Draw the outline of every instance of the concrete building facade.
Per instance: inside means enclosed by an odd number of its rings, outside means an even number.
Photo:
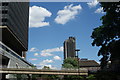
[[[29,2],[0,2],[0,68],[31,68],[32,64],[30,64],[30,63],[26,61],[25,56],[26,58],[26,52],[28,49],[28,32],[29,26],[28,28],[29,18]],[[6,75],[10,78],[12,76],[8,75]]]
[[[76,55],[75,48],[76,50],[76,42],[75,37],[69,37],[69,39],[65,40],[64,43],[64,59],[68,58],[69,57],[75,57]]]
[[[28,47],[28,29],[29,13],[29,3],[27,2],[1,2],[0,5],[0,19],[1,19],[0,23],[2,34],[1,33],[2,39],[0,41],[1,41],[6,45],[16,52],[18,54],[21,56],[24,54],[21,54],[25,52],[23,51],[27,51]]]

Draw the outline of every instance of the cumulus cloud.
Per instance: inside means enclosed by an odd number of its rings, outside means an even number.
[[[52,57],[56,60],[61,60],[61,57],[57,56]]]
[[[34,56],[38,56],[39,54],[38,53],[34,53]]]
[[[44,52],[39,55],[44,56],[52,56],[54,54],[48,53],[44,53]]]
[[[36,64],[32,64],[35,66],[36,66]]]
[[[65,6],[63,10],[59,10],[57,13],[57,17],[55,18],[55,22],[59,24],[65,24],[69,21],[75,18],[77,14],[78,14],[81,9],[82,11],[82,9],[81,5],[73,6],[73,4],[67,6]]]
[[[87,3],[90,8],[97,6],[98,3],[100,3],[96,0],[91,1],[93,2],[89,2]]]
[[[103,7],[98,8],[95,12],[96,13],[102,13],[102,14],[106,12],[103,11]]]
[[[28,60],[34,61],[38,60],[36,59],[38,58],[32,58]]]
[[[50,59],[45,59],[47,60],[44,60],[37,65],[37,67],[41,69],[45,66],[50,67],[50,69],[58,69],[50,64],[51,63],[55,62],[54,61]]]
[[[45,59],[47,60],[43,60],[43,63],[53,63],[53,60]]]
[[[61,48],[55,48],[42,50],[41,53],[45,53],[58,52],[63,51],[63,47],[59,47]]]
[[[49,22],[45,22],[45,18],[47,17],[51,17],[52,13],[45,8],[37,6],[33,6],[29,8],[30,12],[29,17],[29,26],[32,27],[38,27],[49,26]]]
[[[38,51],[38,49],[34,47],[29,50],[30,52],[34,52]]]
[[[39,56],[40,55],[45,57],[48,56],[53,56],[52,52],[63,52],[63,47],[56,47],[58,48],[46,49],[43,50],[39,53],[34,53],[34,56]],[[30,49],[29,52],[33,52],[40,51],[40,50],[34,47]]]
[[[47,60],[44,60],[37,65],[41,67],[39,68],[42,68],[50,63],[53,63],[54,61],[50,59],[45,59]]]

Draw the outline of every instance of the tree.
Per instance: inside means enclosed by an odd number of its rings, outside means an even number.
[[[91,38],[93,39],[92,46],[97,46],[101,47],[98,53],[98,56],[102,55],[103,56],[100,61],[101,61],[101,68],[103,69],[107,64],[108,60],[112,60],[111,61],[115,59],[116,59],[120,60],[120,9],[119,2],[101,2],[101,8],[102,6],[105,13],[106,11],[106,14],[105,15],[101,17],[102,23],[102,25],[98,27],[93,30]]]
[[[52,80],[60,78],[57,76],[59,75],[42,75],[40,76],[44,79],[51,79]],[[52,69],[48,66],[45,66],[41,69],[50,70]]]
[[[78,58],[72,58],[70,57],[64,60],[62,66],[63,68],[72,69],[78,69]],[[64,76],[64,78],[66,80],[71,80],[69,79],[76,80],[80,80],[84,78],[82,76],[74,75],[68,75]]]
[[[66,59],[63,61],[62,67],[65,68],[78,68],[78,59],[76,58],[70,58],[70,57]]]
[[[47,69],[50,70],[50,67],[46,66],[44,66],[43,69]]]
[[[90,74],[90,75],[86,77],[86,79],[91,80],[95,80],[97,78],[92,74]]]

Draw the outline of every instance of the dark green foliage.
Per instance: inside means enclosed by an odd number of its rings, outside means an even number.
[[[64,66],[62,67],[67,68],[74,68],[72,64],[69,64],[67,63],[62,65]]]
[[[40,77],[40,75],[36,74],[32,74],[32,79],[37,80],[38,77]]]
[[[120,76],[120,73],[118,73],[110,71],[98,71],[95,77],[96,77],[97,80],[119,80]]]
[[[101,3],[101,7],[103,7],[103,8],[106,13],[105,15],[101,17],[102,23],[102,25],[97,28],[95,28],[93,32],[91,37],[93,38],[92,46],[99,46],[101,47],[98,53],[98,56],[102,55],[103,56],[100,61],[101,61],[101,68],[104,68],[106,65],[108,60],[111,59],[111,60],[114,59],[120,59],[120,7],[118,2],[103,2],[105,3]]]
[[[43,69],[47,69],[50,70],[50,67],[46,66],[44,66]]]
[[[41,78],[52,80],[58,79],[59,78],[58,75],[41,75]],[[44,69],[51,70],[50,67],[46,66],[45,66],[41,69]]]
[[[68,77],[67,75],[63,77],[65,78],[62,80],[86,80],[84,79],[85,77],[73,75],[69,75]]]
[[[97,78],[95,76],[91,74],[92,75],[87,76],[86,79],[91,80],[95,80]]]
[[[57,75],[41,75],[41,78],[48,80],[55,80],[59,78],[59,76]]]
[[[64,68],[78,68],[78,59],[76,58],[68,58],[64,60],[62,66]]]
[[[66,59],[63,61],[62,67],[65,68],[72,69],[70,68],[74,69],[78,69],[78,58],[70,58],[70,57]],[[82,76],[76,75],[77,76],[73,75],[66,75],[65,77],[64,75],[64,80],[71,80],[69,79],[74,80],[84,80]]]

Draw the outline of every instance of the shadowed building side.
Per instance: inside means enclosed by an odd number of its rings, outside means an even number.
[[[28,49],[28,29],[29,13],[29,3],[27,2],[22,3],[24,2],[1,2],[0,8],[1,6],[0,12],[1,10],[0,16],[1,14],[0,18],[1,20],[0,24],[0,28],[2,32],[1,34],[2,38],[0,41],[2,42],[9,47],[14,51],[21,56],[26,54],[25,53],[25,51],[29,50]],[[23,52],[24,54],[22,54]]]
[[[32,68],[32,63],[31,65],[28,61],[27,62],[25,58],[26,56],[26,52],[28,49],[28,32],[29,26],[28,28],[29,18],[29,2],[0,2],[0,63],[1,61],[0,66],[0,68]],[[13,75],[9,74],[8,75],[3,73],[2,76],[2,80],[5,80],[5,78],[11,79],[9,78],[16,78]],[[1,80],[1,76],[0,78]]]

